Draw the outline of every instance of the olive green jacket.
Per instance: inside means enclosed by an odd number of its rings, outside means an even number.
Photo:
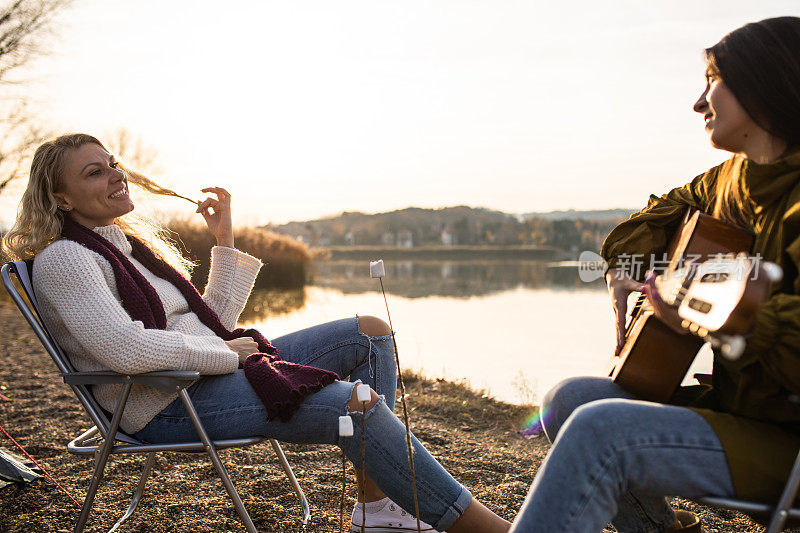
[[[646,207],[615,228],[604,241],[601,254],[611,267],[620,266],[621,258],[642,253],[647,264],[652,253],[660,259],[688,207],[711,213],[715,201],[717,177],[729,172],[737,173],[743,198],[742,209],[755,235],[751,254],[776,263],[784,269],[784,279],[773,286],[771,295],[757,316],[756,323],[741,359],[731,361],[715,353],[713,371],[713,388],[685,403],[692,406],[709,422],[723,443],[737,495],[746,499],[773,500],[780,494],[800,446],[800,299],[800,150],[774,163],[761,165],[745,159],[733,158],[697,177],[690,183],[659,197],[652,195]]]

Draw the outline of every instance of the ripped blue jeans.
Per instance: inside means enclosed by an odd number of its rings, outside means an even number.
[[[414,510],[404,424],[393,414],[396,386],[396,367],[391,336],[370,337],[360,332],[357,317],[325,323],[271,340],[284,360],[334,371],[343,379],[349,377],[350,381],[337,381],[306,398],[288,422],[268,421],[263,404],[250,386],[242,370],[229,374],[203,377],[187,390],[211,439],[227,439],[258,435],[286,442],[308,444],[334,444],[343,447],[348,458],[360,468],[362,413],[352,413],[354,436],[340,440],[338,433],[338,417],[348,413],[348,405],[356,380],[364,381],[383,398],[366,414],[366,473],[382,491],[406,510]],[[450,527],[472,501],[472,495],[445,471],[412,434],[421,519],[442,531]],[[134,436],[141,440],[151,442],[172,442],[198,439],[195,429],[180,399],[176,399]]]

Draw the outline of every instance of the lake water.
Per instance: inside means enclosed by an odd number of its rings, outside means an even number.
[[[614,347],[613,313],[605,286],[602,282],[582,283],[574,269],[550,267],[542,261],[492,261],[480,263],[456,261],[386,263],[387,276],[383,279],[396,336],[401,367],[418,371],[429,377],[462,380],[496,398],[514,403],[537,404],[543,393],[563,378],[580,375],[602,375]],[[327,262],[315,266],[312,284],[301,290],[285,291],[271,290],[254,292],[241,320],[245,325],[257,327],[270,339],[314,324],[358,314],[371,314],[386,320],[386,309],[378,280],[369,278],[368,262]],[[710,361],[708,355],[699,359],[690,373],[710,369]]]

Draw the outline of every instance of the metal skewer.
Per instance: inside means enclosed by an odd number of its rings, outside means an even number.
[[[381,290],[384,300],[387,312],[396,362],[401,393],[400,399],[403,411],[405,430],[406,428],[406,438],[412,481],[412,489],[414,504],[414,511],[417,527],[417,532],[421,533],[420,517],[416,481],[413,453],[408,415],[406,401],[406,395],[394,330],[389,310],[388,302],[382,281],[382,277],[385,276],[385,268],[382,260],[370,262],[370,275],[379,279]]]
[[[346,456],[344,447],[344,443],[342,443],[342,489],[340,499],[340,514],[339,529],[340,533],[344,533],[344,513],[346,489]],[[339,416],[339,436],[343,439],[346,437],[352,437],[354,433],[353,428],[352,419],[348,416]]]

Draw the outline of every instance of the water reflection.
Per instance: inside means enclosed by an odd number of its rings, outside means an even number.
[[[484,389],[497,398],[518,403],[537,403],[548,389],[568,376],[602,374],[614,349],[615,337],[613,309],[602,280],[589,284],[580,282],[574,268],[549,269],[546,262],[525,261],[511,262],[393,262],[386,262],[387,274],[385,281],[402,366],[432,376],[455,380],[465,379],[475,389]],[[369,278],[368,263],[362,262],[318,264],[312,284],[302,291],[255,290],[240,323],[245,327],[255,327],[271,339],[312,325],[359,314],[387,317],[377,281]],[[707,357],[688,372],[707,372],[711,364]]]
[[[444,296],[409,298],[390,293],[389,302],[402,367],[433,377],[467,381],[476,390],[484,389],[497,398],[518,403],[536,403],[547,390],[566,377],[578,375],[601,375],[614,348],[613,312],[606,291],[573,289],[519,288],[472,298],[456,298]],[[303,309],[242,324],[255,327],[271,339],[313,325],[360,314],[377,316],[386,319],[386,312],[380,292],[345,294],[335,288],[311,287],[306,288],[307,302]]]
[[[466,299],[477,296],[483,296],[519,288],[576,289],[604,289],[605,285],[601,280],[588,284],[580,281],[575,268],[558,267],[546,261],[391,261],[386,263],[385,288],[390,294],[413,299],[436,296]],[[368,263],[363,261],[326,261],[313,264],[311,286],[338,290],[345,294],[359,294],[379,291],[378,281],[369,277]],[[246,322],[279,316],[303,308],[307,301],[306,289],[262,289],[253,291],[241,319]]]
[[[603,282],[588,284],[579,281],[576,268],[558,268],[545,261],[394,261],[386,263],[387,281],[393,294],[413,298],[432,296],[445,296],[461,298],[484,295],[520,287],[531,288],[549,287],[574,288],[603,287]],[[315,264],[312,269],[312,285],[337,289],[347,294],[375,291],[378,286],[376,280],[370,279],[366,262],[329,261]]]
[[[251,294],[245,308],[240,317],[240,322],[249,322],[262,320],[269,317],[278,316],[297,310],[301,309],[305,306],[307,299],[306,289],[255,289]]]

